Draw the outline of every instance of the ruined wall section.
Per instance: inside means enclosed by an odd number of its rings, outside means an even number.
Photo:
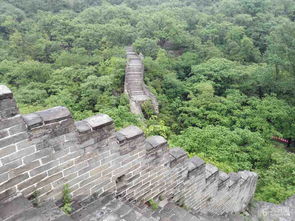
[[[130,126],[119,131],[115,131],[112,119],[108,115],[100,114],[75,123],[66,107],[57,107],[26,115],[20,115],[17,108],[11,92],[7,87],[0,85],[0,203],[21,194],[28,197],[37,192],[40,201],[54,200],[59,201],[62,196],[62,191],[64,184],[68,184],[77,206],[92,195],[99,196],[113,194],[126,200],[137,203],[159,198],[173,201],[183,205],[197,212],[218,214],[237,212],[244,209],[253,195],[256,187],[257,175],[249,171],[227,174],[221,171],[197,157],[189,159],[186,153],[180,148],[168,148],[167,142],[164,138],[159,136],[145,137],[141,129],[134,126]]]

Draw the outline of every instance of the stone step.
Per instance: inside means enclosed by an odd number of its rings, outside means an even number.
[[[128,65],[130,67],[139,67],[137,66],[141,67],[142,65],[142,64],[139,60],[138,62],[134,60],[133,60],[129,62]]]
[[[16,198],[13,200],[12,201],[1,204],[0,205],[0,216],[3,220],[7,220],[12,217],[22,213],[26,211],[27,210],[33,209],[33,206],[31,202],[24,197],[21,196],[21,197]]]
[[[46,221],[48,220],[47,217],[42,214],[38,209],[39,208],[29,208],[31,209],[26,210],[21,213],[16,212],[18,213],[17,214],[10,218],[3,221]]]
[[[136,80],[143,81],[143,80],[142,76],[127,76],[126,81],[127,79],[130,80]]]
[[[126,70],[128,75],[129,72],[141,72],[142,70],[142,68],[131,68],[133,69],[128,69]],[[141,75],[143,75],[142,73]]]
[[[133,94],[137,93],[144,94],[144,91],[139,89],[130,89],[131,93]]]
[[[159,217],[164,220],[164,219],[168,221],[172,221],[176,220],[181,221],[199,221],[199,219],[191,214],[186,210],[177,206],[176,205],[172,203],[167,203],[163,208],[159,208],[158,210],[154,212],[152,216],[155,217]]]
[[[144,94],[144,91],[143,91],[139,89],[135,90],[130,90],[131,92],[131,94]]]
[[[143,88],[141,84],[132,84],[128,87],[130,90],[137,91],[143,91]]]
[[[128,75],[127,74],[126,79],[131,80],[138,80],[143,81],[143,77],[139,75],[130,75],[132,76]]]
[[[141,74],[127,74],[126,77],[128,78],[132,77],[130,78],[136,77],[140,79],[143,79],[143,75]]]
[[[142,68],[140,67],[138,68],[131,68],[127,69],[127,74],[131,72],[142,72]],[[142,75],[144,74],[139,74]]]
[[[113,198],[111,199],[106,200],[103,198],[101,199],[97,199],[88,205],[78,211],[75,212],[71,217],[76,221],[90,221],[88,220],[95,221],[157,221],[153,218],[149,219],[135,210],[129,205],[118,199]]]
[[[39,206],[38,209],[41,213],[43,215],[46,217],[47,217],[46,221],[68,221],[72,220],[69,216],[64,213],[61,209],[57,207],[53,201],[49,201]]]
[[[142,84],[141,80],[138,78],[127,78],[126,81],[127,79],[128,83],[132,82],[133,83],[137,83]]]
[[[130,93],[131,97],[138,96],[144,96],[146,94],[142,93]]]
[[[128,87],[131,89],[136,89],[137,88],[141,90],[143,90],[142,84],[140,83],[135,83],[135,82],[131,84],[130,83]]]
[[[26,220],[35,221],[72,221],[72,219],[56,206],[54,202],[50,201],[43,204],[37,207],[33,207],[32,203],[28,200],[25,197],[21,196],[9,202],[0,204],[0,220],[3,221],[28,221]]]

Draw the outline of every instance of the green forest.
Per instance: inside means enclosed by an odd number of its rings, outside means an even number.
[[[106,113],[112,117],[118,129],[132,124],[140,127],[149,135],[163,135],[172,147],[181,146],[192,156],[196,155],[227,172],[246,170],[256,171],[260,176],[255,197],[256,200],[278,203],[295,194],[295,155],[286,149],[284,145],[272,140],[273,136],[295,140],[295,0],[0,0],[0,83],[9,86],[14,93],[22,114],[28,113],[60,105],[68,107],[77,121],[99,113]],[[124,94],[124,78],[126,61],[125,46],[132,45],[137,52],[144,54],[145,81],[152,93],[156,95],[160,105],[160,112],[157,116],[152,110],[148,102],[144,104],[145,121],[130,113],[128,98]]]

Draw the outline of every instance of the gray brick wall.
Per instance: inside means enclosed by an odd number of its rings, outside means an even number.
[[[27,197],[38,191],[40,201],[53,200],[57,201],[61,199],[64,184],[69,184],[72,196],[76,202],[81,202],[94,194],[97,196],[109,194],[115,194],[128,201],[145,202],[150,199],[159,197],[168,199],[203,213],[221,214],[241,211],[248,204],[254,193],[258,175],[249,171],[227,174],[221,171],[197,157],[189,159],[186,153],[180,148],[168,148],[167,142],[163,137],[157,136],[145,138],[144,133],[138,127],[130,126],[119,131],[115,131],[112,119],[108,115],[100,114],[75,123],[68,109],[64,107],[57,107],[26,115],[19,115],[12,93],[7,87],[0,85],[0,195],[0,202],[21,194]]]

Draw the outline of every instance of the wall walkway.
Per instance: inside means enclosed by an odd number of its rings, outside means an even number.
[[[143,58],[133,51],[132,47],[127,47],[126,49],[127,57],[127,61],[125,79],[125,93],[128,95],[130,103],[130,108],[132,113],[143,116],[141,106],[144,102],[149,100],[152,102],[155,113],[159,113],[158,103],[156,98],[148,89],[144,82],[144,67],[142,59],[144,59]]]

